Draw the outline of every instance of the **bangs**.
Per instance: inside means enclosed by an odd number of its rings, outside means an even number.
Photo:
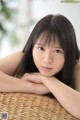
[[[47,44],[49,47],[51,44],[52,43],[58,42],[62,49],[61,43],[60,45],[60,41],[57,34],[54,32],[49,31],[45,31],[41,33],[37,39],[35,43],[38,42],[39,39],[39,42],[44,44],[45,46]]]

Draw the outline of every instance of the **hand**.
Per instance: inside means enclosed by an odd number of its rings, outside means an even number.
[[[30,93],[39,94],[37,95],[42,95],[50,92],[47,87],[42,84],[41,81],[41,77],[40,73],[36,73],[28,74],[30,73],[25,73],[22,77],[21,79],[26,80],[24,81],[30,82],[31,86],[30,89],[32,92]]]
[[[32,73],[28,74],[30,73],[25,73],[22,77],[21,79],[26,80],[30,82],[38,83],[42,83],[42,75],[39,73]]]

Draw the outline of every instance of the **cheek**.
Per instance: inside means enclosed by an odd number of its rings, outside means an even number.
[[[40,61],[40,57],[36,50],[34,48],[33,50],[33,54],[32,52],[33,56],[34,63],[36,63]]]
[[[62,59],[58,59],[58,65],[57,63],[58,67],[62,69],[64,65],[65,59],[64,61],[64,57],[60,58]]]
[[[62,69],[64,65],[65,60],[63,55],[61,56],[56,56],[54,62],[55,60],[55,67],[58,69]]]

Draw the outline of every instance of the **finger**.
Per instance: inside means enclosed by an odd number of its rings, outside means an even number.
[[[26,80],[31,81],[29,82],[41,83],[40,77],[36,75],[32,74],[29,74],[26,76]]]

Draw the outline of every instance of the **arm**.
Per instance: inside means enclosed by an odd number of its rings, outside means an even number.
[[[19,52],[16,52],[7,56],[6,56],[2,58],[0,58],[0,71],[1,71],[9,75],[13,75],[14,72],[16,68],[20,62],[23,56],[23,53],[21,51],[17,51]]]
[[[77,91],[69,87],[58,80],[56,78],[52,77],[53,78],[44,78],[42,79],[42,83],[50,90],[60,103],[66,110],[74,116],[80,119],[80,93]]]
[[[21,92],[32,93],[41,95],[42,94],[48,93],[49,91],[44,85],[40,84],[33,83],[20,79],[13,77],[4,73],[0,71],[0,92]]]
[[[50,91],[44,86],[45,85],[33,83],[19,79],[11,76],[11,74],[12,76],[17,66],[21,60],[23,56],[23,54],[20,50],[20,52],[17,52],[5,57],[0,59],[0,92],[24,92],[31,93],[40,94],[44,94],[48,92]]]
[[[80,92],[77,91],[66,85],[58,80],[57,78],[53,77],[47,77],[37,74],[39,75],[32,74],[34,75],[30,74],[29,74],[27,78],[24,79],[30,81],[37,83],[43,83],[49,90],[56,98],[63,107],[71,114],[76,117],[80,119]]]
[[[46,77],[39,74],[31,74],[30,76],[30,73],[27,77],[27,79],[25,75],[25,80],[27,80],[38,83],[43,83],[52,93],[64,108],[71,114],[76,117],[80,119],[80,90],[79,92],[80,88],[80,65],[79,67],[80,63],[79,63],[77,64],[76,64],[75,68],[74,72],[75,70],[74,75],[76,77],[74,77],[76,84],[75,90],[72,88],[59,81],[59,80],[54,77]]]

